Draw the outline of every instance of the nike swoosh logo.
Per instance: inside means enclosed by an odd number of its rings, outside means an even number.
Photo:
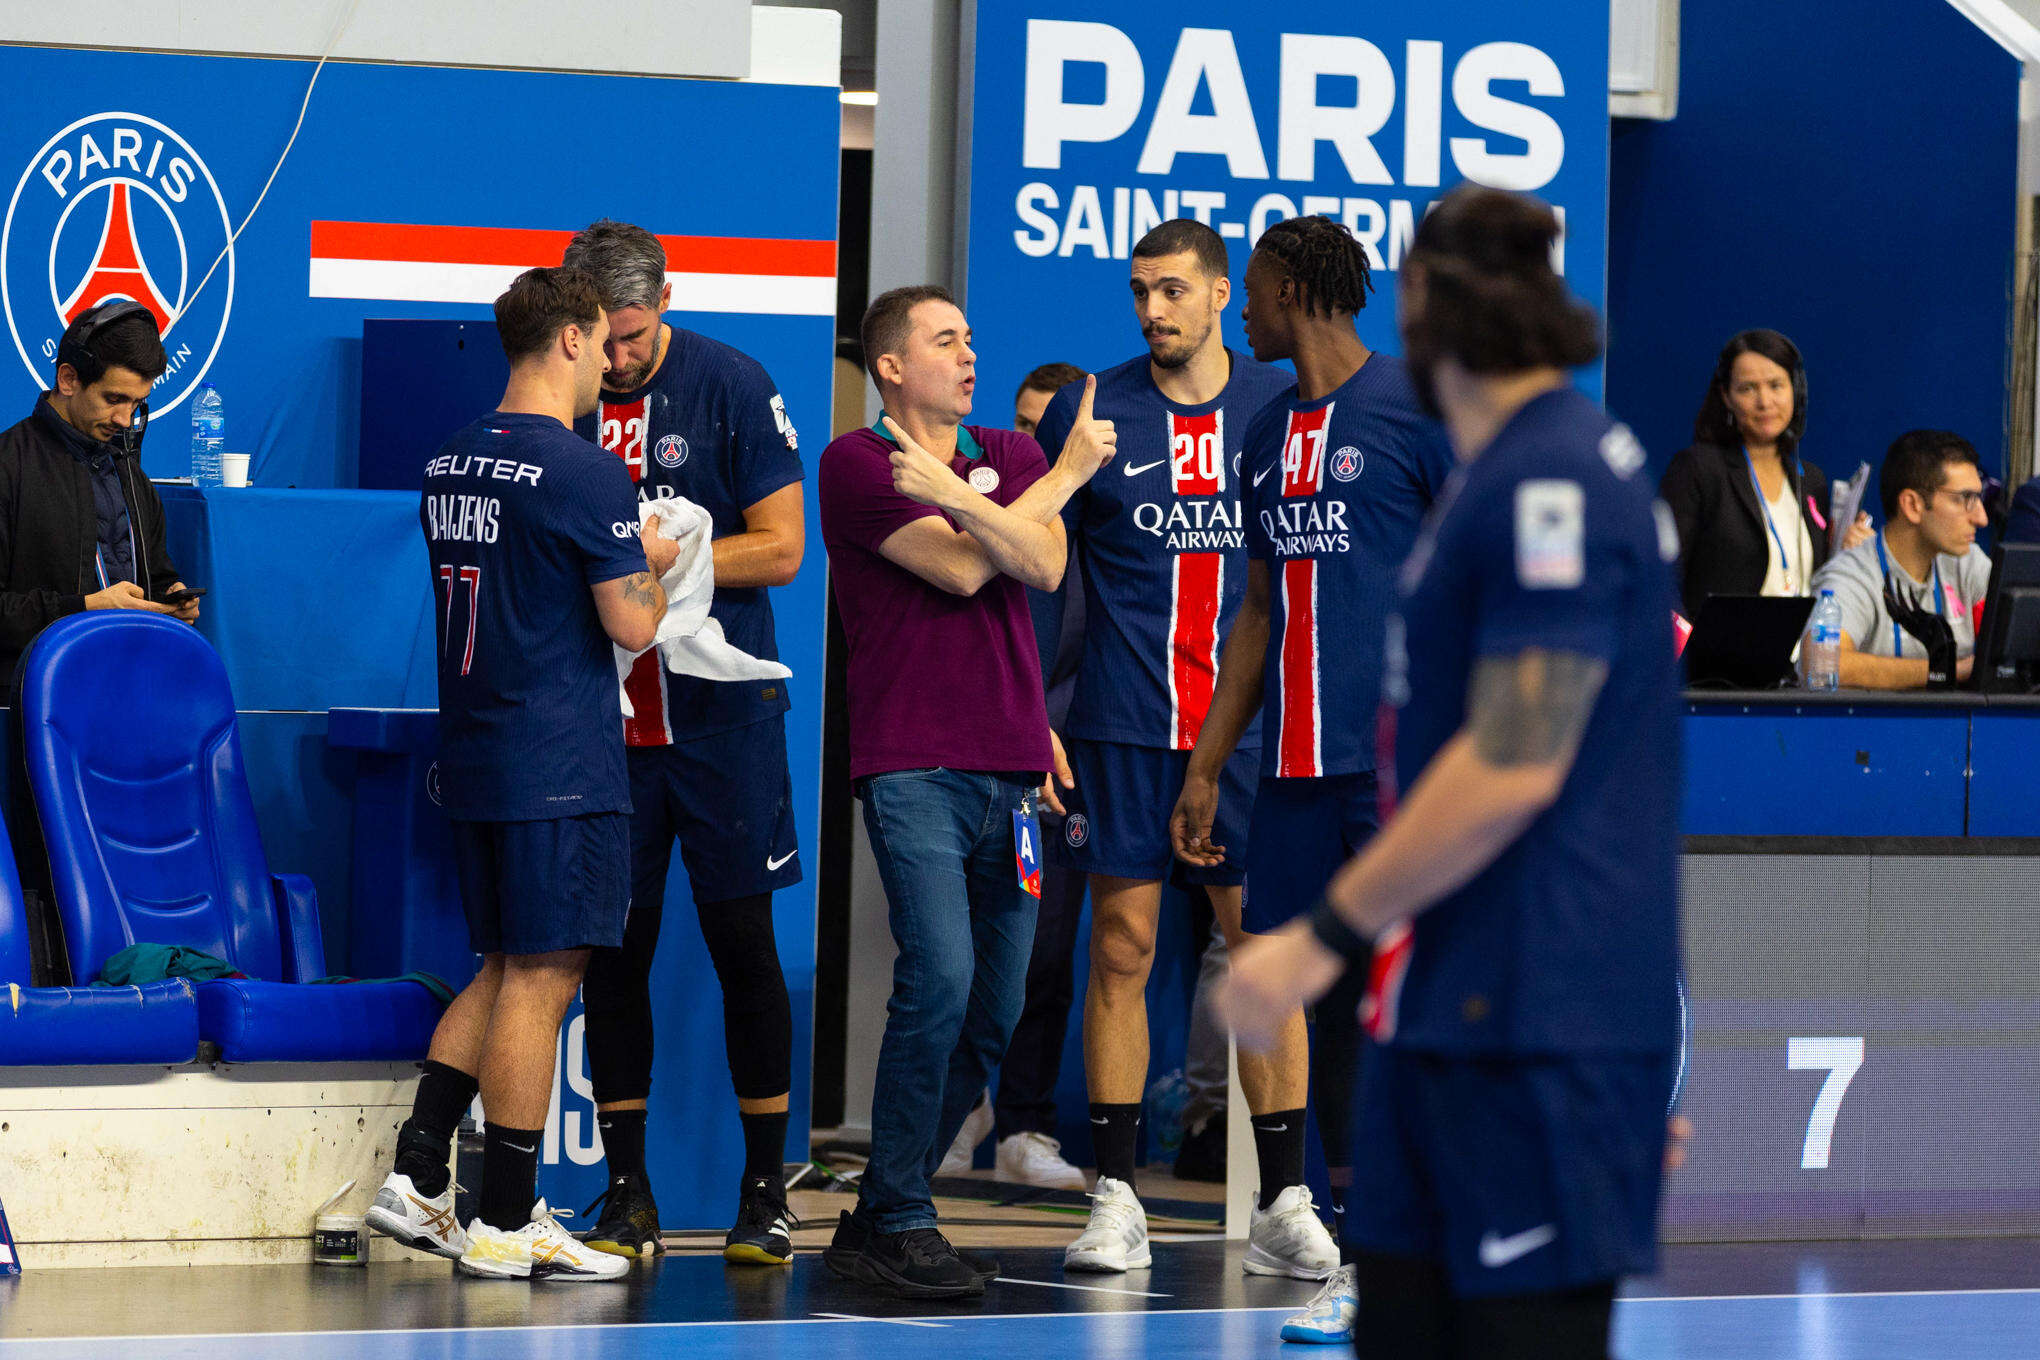
[[[535,1147],[529,1147],[507,1143],[507,1139],[504,1145],[515,1150],[526,1153],[530,1153],[536,1151]]]
[[[1261,1131],[1270,1132],[1281,1132],[1286,1131],[1287,1127],[1286,1123],[1282,1125],[1268,1126]]]
[[[1482,1266],[1491,1269],[1498,1269],[1554,1242],[1559,1234],[1555,1225],[1547,1223],[1502,1239],[1490,1230],[1479,1243],[1478,1253]]]
[[[1251,484],[1257,488],[1273,468],[1271,467],[1263,469],[1254,476]]]
[[[768,857],[766,864],[768,872],[775,871],[794,857],[798,851],[794,851],[775,859]]]
[[[1090,1121],[1096,1125],[1104,1125],[1109,1124],[1110,1120],[1103,1118],[1092,1117]]]
[[[1122,470],[1126,476],[1131,477],[1165,464],[1168,460],[1166,458],[1141,465],[1123,465]]]

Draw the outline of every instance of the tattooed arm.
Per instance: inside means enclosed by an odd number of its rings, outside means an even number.
[[[1606,662],[1569,653],[1530,648],[1516,655],[1485,658],[1473,670],[1465,725],[1438,753],[1403,801],[1396,817],[1361,855],[1335,877],[1328,895],[1353,927],[1371,935],[1419,912],[1484,871],[1559,796],[1608,672]]]
[[[595,584],[591,588],[604,630],[615,644],[629,652],[640,652],[650,647],[655,639],[657,628],[666,610],[667,602],[659,581],[646,570],[628,576]]]

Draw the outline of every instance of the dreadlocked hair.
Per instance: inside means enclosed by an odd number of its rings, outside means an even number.
[[[1308,314],[1355,314],[1362,310],[1373,287],[1367,249],[1343,226],[1328,217],[1313,215],[1282,220],[1265,229],[1254,249],[1266,253],[1296,281],[1301,305]]]

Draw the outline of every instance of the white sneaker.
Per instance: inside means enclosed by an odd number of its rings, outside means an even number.
[[[1301,1184],[1285,1188],[1265,1211],[1256,1208],[1251,1216],[1248,1246],[1244,1261],[1245,1273],[1323,1281],[1340,1266],[1337,1248],[1315,1209],[1309,1189]]]
[[[556,1220],[570,1215],[553,1210],[541,1199],[534,1208],[532,1221],[511,1233],[491,1227],[478,1217],[469,1225],[467,1249],[458,1262],[461,1272],[485,1278],[518,1278],[587,1281],[620,1279],[630,1271],[630,1259],[592,1249],[565,1232]]]
[[[1081,1191],[1086,1190],[1086,1180],[1083,1172],[1061,1156],[1059,1141],[1040,1132],[1023,1132],[1000,1139],[996,1149],[996,1179],[1001,1182],[1016,1183],[1045,1188]]]
[[[1357,1288],[1355,1267],[1343,1264],[1327,1278],[1323,1286],[1305,1310],[1286,1319],[1279,1334],[1284,1341],[1327,1344],[1352,1344],[1357,1313]]]
[[[467,1235],[459,1225],[454,1206],[455,1186],[450,1179],[444,1191],[436,1197],[422,1196],[408,1176],[392,1172],[378,1191],[364,1218],[368,1226],[413,1248],[459,1261],[468,1246]]]
[[[988,1090],[986,1091],[968,1115],[938,1169],[937,1175],[959,1175],[970,1171],[976,1149],[992,1131],[995,1120]]]
[[[1086,1230],[1065,1250],[1065,1270],[1111,1273],[1148,1268],[1152,1263],[1145,1212],[1130,1185],[1101,1176],[1091,1196],[1093,1203]]]

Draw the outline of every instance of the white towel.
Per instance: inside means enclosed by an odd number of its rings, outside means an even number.
[[[669,602],[652,644],[660,651],[667,669],[678,674],[719,681],[787,678],[791,671],[780,663],[753,657],[726,641],[720,622],[708,616],[713,589],[711,516],[704,509],[685,498],[669,497],[640,503],[641,525],[658,520],[660,536],[680,544],[675,562],[660,580]],[[640,654],[617,647],[615,653],[620,689]],[[635,716],[626,693],[622,700],[624,717]]]

